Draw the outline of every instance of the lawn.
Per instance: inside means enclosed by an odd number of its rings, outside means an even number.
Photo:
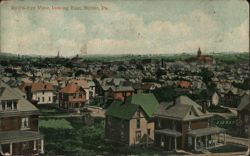
[[[40,128],[45,128],[60,129],[73,129],[73,127],[72,127],[70,122],[64,119],[49,119],[47,120],[40,120],[39,125]]]
[[[248,147],[246,146],[241,145],[237,144],[230,143],[224,146],[217,147],[210,150],[208,150],[212,153],[222,153],[237,152],[242,152],[247,151]]]
[[[115,143],[106,142],[104,134],[105,134],[104,127],[105,127],[103,119],[95,118],[94,120],[94,124],[87,126],[84,122],[84,118],[79,117],[57,118],[48,117],[46,118],[41,118],[39,126],[41,133],[45,135],[45,144],[46,154],[51,155],[66,155],[73,156],[77,155],[81,156],[88,155],[86,156],[105,155],[149,155],[164,155],[163,151],[156,149],[139,147],[135,148],[129,148],[128,146],[115,144]]]

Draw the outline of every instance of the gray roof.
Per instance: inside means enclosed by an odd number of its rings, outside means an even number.
[[[207,118],[212,117],[212,116],[213,115],[206,111],[204,114],[202,111],[202,107],[192,100],[186,96],[180,96],[176,99],[175,100],[175,105],[173,102],[165,103],[161,103],[154,114],[154,116],[159,117],[167,118],[171,119],[182,120],[194,120],[203,118]],[[191,115],[189,114],[191,111]]]
[[[13,90],[14,90],[23,97],[24,96],[26,96],[26,94],[18,88],[13,88]]]
[[[238,111],[240,111],[244,109],[247,105],[250,105],[249,98],[250,98],[249,95],[244,95],[241,99],[239,106],[237,108]]]
[[[178,137],[182,135],[183,134],[179,132],[174,130],[168,129],[163,129],[159,130],[155,130],[155,133],[162,134],[169,136],[173,136]]]
[[[31,140],[40,139],[44,137],[38,132],[34,131],[22,131],[19,130],[15,131],[6,131],[0,132],[0,144],[13,143],[18,142],[31,141]]]
[[[0,82],[0,89],[1,87],[0,96],[0,101],[5,100],[18,100],[17,107],[17,111],[2,111],[0,112],[0,116],[8,114],[12,114],[13,115],[15,114],[31,112],[36,114],[39,113],[39,110],[32,104],[27,100],[23,98],[23,96],[17,90],[10,87],[4,83],[2,82]]]
[[[121,86],[117,87],[111,86],[113,87],[109,87],[114,91],[134,91],[134,89],[130,86]]]
[[[216,127],[207,127],[209,128],[198,129],[189,131],[188,134],[188,135],[196,137],[204,136],[212,134],[216,134],[220,133],[225,132],[225,129]]]

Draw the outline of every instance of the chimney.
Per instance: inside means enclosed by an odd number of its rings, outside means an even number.
[[[202,104],[202,112],[205,113],[206,113],[207,109],[207,106],[206,101],[203,101]]]
[[[177,104],[176,103],[177,96],[175,95],[173,96],[172,97],[173,105]]]

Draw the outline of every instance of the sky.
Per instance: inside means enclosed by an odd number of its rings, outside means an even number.
[[[199,46],[204,53],[219,52],[249,52],[249,10],[247,2],[243,0],[147,0],[108,0],[104,1],[98,0],[84,0],[86,1],[74,0],[69,1],[63,0],[56,0],[34,1],[23,0],[21,1],[2,1],[0,13],[1,19],[0,33],[1,39],[1,52],[5,52],[24,55],[45,55],[56,56],[59,50],[61,56],[73,56],[78,54],[87,55],[102,54],[106,55],[113,54],[158,54],[187,53],[196,52]]]

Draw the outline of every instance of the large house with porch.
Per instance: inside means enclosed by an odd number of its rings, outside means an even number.
[[[154,95],[150,93],[151,94],[135,94],[127,98],[123,101],[119,100],[115,100],[108,108],[106,112],[106,122],[105,133],[106,139],[110,141],[128,145],[130,146],[139,145],[143,144],[146,145],[154,143],[154,121],[152,120],[152,116],[154,112],[159,104]]]
[[[214,147],[220,143],[225,143],[225,135],[223,136],[219,135],[224,133],[224,129],[216,127],[212,127],[210,124],[210,118],[213,116],[206,111],[205,105],[202,107],[192,100],[186,96],[179,96],[171,102],[165,103],[161,103],[157,109],[154,114],[155,126],[155,141],[156,145],[170,151],[172,150],[181,149],[195,151],[206,149]]]
[[[82,107],[83,108],[86,103],[86,91],[80,86],[74,83],[70,83],[66,85],[68,86],[63,87],[59,92],[59,108],[67,110],[79,111]]]
[[[0,81],[0,155],[38,155],[44,152],[44,146],[43,135],[40,134],[38,129],[39,111],[35,106],[21,96],[20,92],[19,92]]]

